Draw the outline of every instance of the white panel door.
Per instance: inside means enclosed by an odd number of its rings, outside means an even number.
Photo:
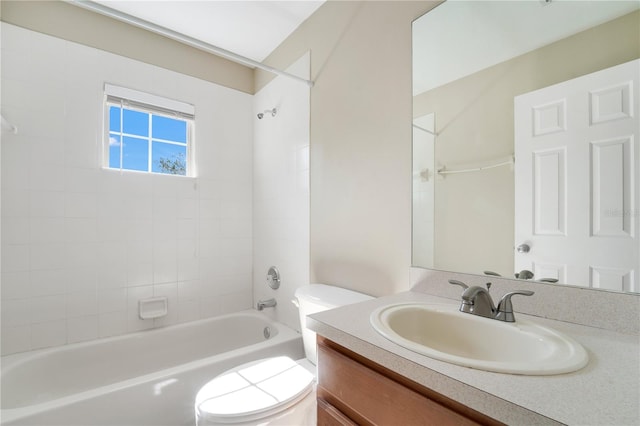
[[[534,271],[534,279],[557,278],[559,282],[614,290],[639,292],[640,246],[638,235],[640,228],[640,185],[639,181],[640,153],[637,145],[640,135],[639,106],[640,60],[636,60],[519,96],[515,97],[515,242],[515,272],[525,269]]]

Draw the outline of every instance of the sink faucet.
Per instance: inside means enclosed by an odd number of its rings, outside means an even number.
[[[487,283],[487,288],[476,286],[469,287],[463,282],[456,280],[449,280],[450,284],[461,286],[464,290],[461,297],[462,301],[459,310],[462,312],[485,317],[507,322],[515,322],[511,298],[515,295],[522,295],[531,296],[535,292],[526,290],[518,290],[505,294],[501,299],[496,308],[492,299],[489,293],[491,283]]]
[[[275,298],[270,298],[272,299],[263,300],[259,300],[257,303],[257,308],[260,312],[262,310],[266,307],[274,307],[278,304]]]

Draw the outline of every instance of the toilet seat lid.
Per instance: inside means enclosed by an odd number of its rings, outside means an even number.
[[[263,418],[284,410],[304,398],[312,389],[315,377],[306,369],[290,358],[283,356],[258,360],[241,365],[227,371],[216,377],[201,388],[196,397],[195,409],[199,418],[210,422],[225,423],[239,423]]]

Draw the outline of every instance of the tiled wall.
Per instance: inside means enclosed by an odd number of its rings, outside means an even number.
[[[254,118],[251,95],[118,56],[2,23],[2,115],[18,127],[18,135],[2,132],[2,180],[2,354],[110,336],[249,308],[252,303],[252,145]],[[107,82],[195,104],[196,110],[196,136],[197,178],[152,175],[101,169],[103,84]],[[169,315],[161,319],[141,321],[136,314],[138,299],[165,294],[169,300]]]
[[[280,76],[276,78],[255,95],[253,118],[259,112],[276,107],[278,112],[275,118],[266,113],[264,118],[254,123],[254,217],[253,221],[254,237],[253,265],[254,275],[254,305],[259,299],[276,298],[278,304],[275,309],[267,308],[265,312],[281,322],[295,329],[300,329],[297,307],[290,303],[298,286],[309,284],[309,145],[310,89],[303,83]],[[310,78],[310,53],[307,53],[287,69],[289,73],[305,78]],[[265,280],[269,266],[276,266],[281,273],[282,281],[279,290],[272,290]]]

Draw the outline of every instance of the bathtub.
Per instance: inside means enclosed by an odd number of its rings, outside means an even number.
[[[0,418],[3,425],[142,425],[166,426],[195,425],[193,402],[199,389],[216,375],[239,364],[261,358],[278,355],[287,355],[297,360],[304,356],[300,334],[282,324],[272,321],[252,309],[241,312],[165,328],[2,357]]]

